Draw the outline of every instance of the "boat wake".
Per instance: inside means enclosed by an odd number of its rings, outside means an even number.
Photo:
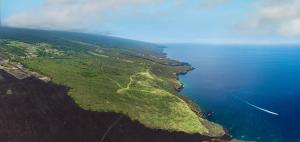
[[[248,105],[253,107],[257,109],[268,113],[274,115],[278,116],[279,114],[268,110],[257,106],[250,103],[246,101],[245,100],[246,105],[247,103]]]
[[[270,114],[278,116],[279,114],[275,112],[273,112],[271,111],[260,107],[250,103],[250,102],[244,100],[240,98],[235,96],[235,98],[236,98],[242,102],[246,104],[259,110]]]

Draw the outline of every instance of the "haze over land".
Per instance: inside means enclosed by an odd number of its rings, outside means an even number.
[[[97,33],[159,43],[187,42],[198,43],[212,43],[216,44],[229,43],[250,43],[255,44],[298,43],[300,32],[300,12],[299,8],[300,0],[253,0],[249,1],[241,0],[163,0],[116,0],[114,1],[108,0],[28,0],[24,1],[14,0],[3,1],[3,11],[4,15],[3,20],[6,25],[20,27],[50,29],[80,31]]]

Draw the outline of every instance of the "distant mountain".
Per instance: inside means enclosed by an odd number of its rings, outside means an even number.
[[[42,30],[32,29],[17,28],[9,27],[0,27],[0,38],[5,39],[11,39],[32,43],[45,42],[53,44],[71,45],[75,43],[69,42],[71,40],[89,43],[92,44],[99,45],[106,48],[128,48],[132,49],[133,48],[138,51],[146,53],[157,54],[161,54],[162,49],[163,51],[164,46],[150,43],[133,40],[125,39],[116,37],[99,35],[82,33],[75,32],[53,31]]]

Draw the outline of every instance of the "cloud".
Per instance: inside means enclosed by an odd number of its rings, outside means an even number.
[[[220,6],[228,3],[232,1],[230,0],[205,0],[200,2],[200,7],[203,8],[212,8]]]
[[[291,36],[300,36],[300,18],[296,18],[298,19],[293,19],[285,23],[280,27],[279,32],[284,35]]]
[[[101,23],[105,16],[104,15],[123,8],[134,5],[135,6],[152,3],[158,2],[161,0],[47,0],[34,10],[30,11],[24,11],[10,17],[6,20],[6,24],[11,26],[22,27],[40,28],[55,29],[62,29],[66,30],[83,29]]]
[[[300,36],[300,0],[269,0],[266,2],[261,6],[257,7],[256,12],[250,16],[250,17],[242,26],[242,28],[247,28],[251,31],[271,34],[275,34],[283,36]]]

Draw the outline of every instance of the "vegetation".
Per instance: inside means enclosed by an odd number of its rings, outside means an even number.
[[[110,42],[100,40],[104,37],[96,36],[91,36],[87,39],[83,38],[75,33],[53,33],[45,37],[36,37],[35,33],[45,32],[47,31],[29,31],[28,36],[17,37],[13,36],[7,37],[0,36],[0,51],[3,55],[11,60],[19,62],[31,70],[49,77],[57,84],[62,84],[70,88],[69,94],[81,108],[88,110],[103,112],[114,112],[128,115],[131,119],[136,120],[148,127],[153,128],[164,129],[172,131],[181,131],[191,133],[197,133],[215,136],[219,136],[224,134],[223,128],[198,116],[196,107],[187,101],[175,91],[174,86],[178,86],[178,81],[176,81],[176,73],[185,71],[191,68],[188,65],[167,59],[161,51],[160,47],[150,44],[119,39],[108,38]]]

